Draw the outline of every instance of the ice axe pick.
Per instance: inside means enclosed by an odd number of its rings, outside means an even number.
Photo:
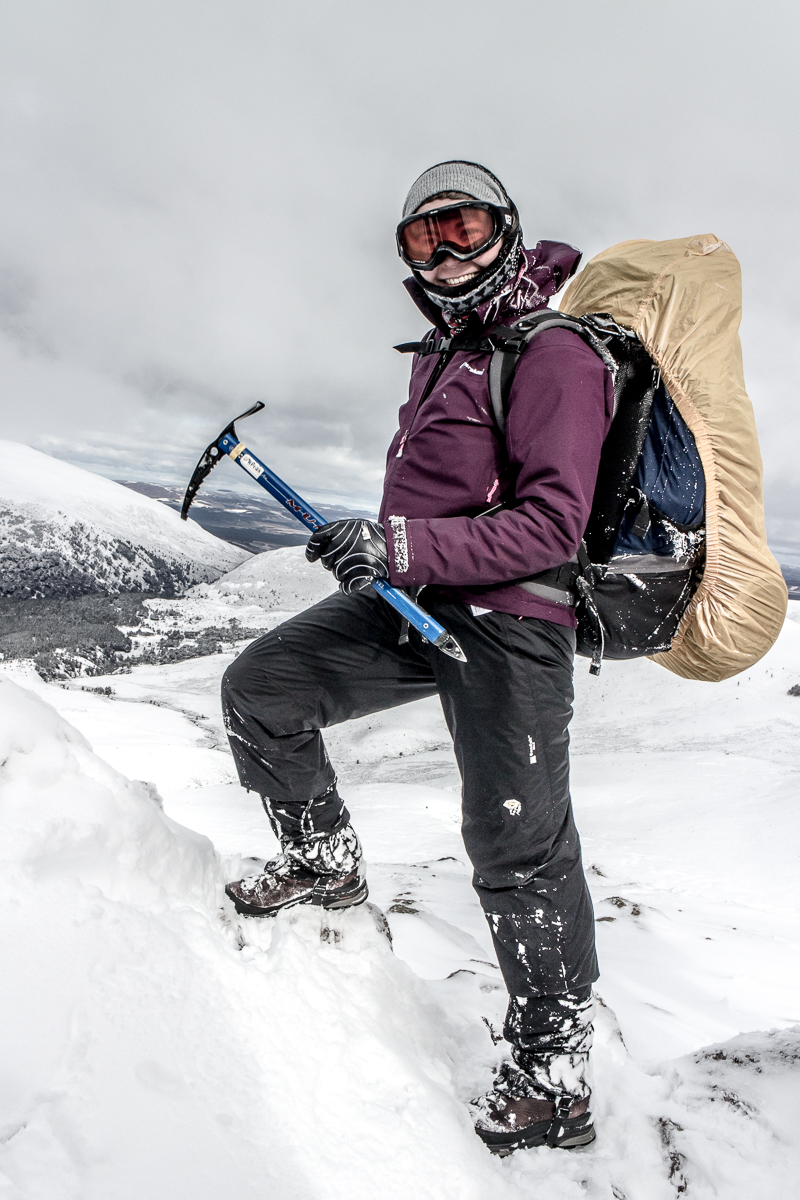
[[[181,518],[185,520],[201,485],[224,455],[228,456],[310,530],[314,531],[328,522],[309,505],[241,442],[235,428],[236,422],[257,413],[266,406],[260,401],[232,420],[208,446],[199,460],[188,485],[181,509]],[[440,624],[405,593],[381,578],[371,584],[375,591],[418,631],[427,640],[449,657],[466,663],[466,657],[455,638]]]

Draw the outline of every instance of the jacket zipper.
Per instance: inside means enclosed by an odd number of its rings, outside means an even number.
[[[431,372],[409,423],[403,435],[397,452],[395,456],[398,459],[402,457],[405,445],[422,404],[427,400],[449,361],[453,358],[455,351],[441,351],[438,361]]]

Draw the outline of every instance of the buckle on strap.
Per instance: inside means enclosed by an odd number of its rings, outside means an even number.
[[[573,1096],[562,1096],[555,1104],[554,1115],[546,1135],[546,1144],[552,1148],[556,1148],[565,1131],[565,1122],[569,1119],[569,1115],[573,1102]]]
[[[521,354],[528,344],[528,338],[515,327],[500,326],[492,331],[491,338],[495,344],[492,348],[517,354]]]
[[[644,538],[650,530],[651,524],[651,513],[647,496],[636,488],[631,502],[634,506],[635,518],[630,531],[635,537]]]
[[[426,337],[423,341],[402,343],[392,347],[400,353],[413,353],[423,356],[436,353],[438,354],[459,351],[479,353],[492,353],[498,348],[493,336],[475,337],[462,334],[449,337],[442,336]],[[520,350],[525,347],[521,342]]]

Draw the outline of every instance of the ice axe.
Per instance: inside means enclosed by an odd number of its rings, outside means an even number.
[[[328,522],[251,452],[239,439],[235,427],[236,422],[260,411],[266,406],[260,401],[232,420],[204,451],[191,477],[181,508],[181,519],[186,520],[191,505],[201,485],[220,460],[226,454],[310,530],[314,531]],[[382,579],[377,579],[371,585],[385,601],[398,611],[423,637],[448,656],[466,663],[466,657],[455,638],[429,614],[418,605],[404,592]]]

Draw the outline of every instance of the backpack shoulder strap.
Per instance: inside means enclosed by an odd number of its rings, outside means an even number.
[[[576,333],[598,353],[602,353],[597,344],[597,339],[580,319],[552,310],[546,309],[524,317],[510,327],[501,327],[493,331],[490,336],[496,345],[489,365],[489,389],[493,413],[497,426],[505,434],[509,396],[519,358],[536,335],[546,328],[566,328]],[[613,360],[605,364],[612,366]]]

